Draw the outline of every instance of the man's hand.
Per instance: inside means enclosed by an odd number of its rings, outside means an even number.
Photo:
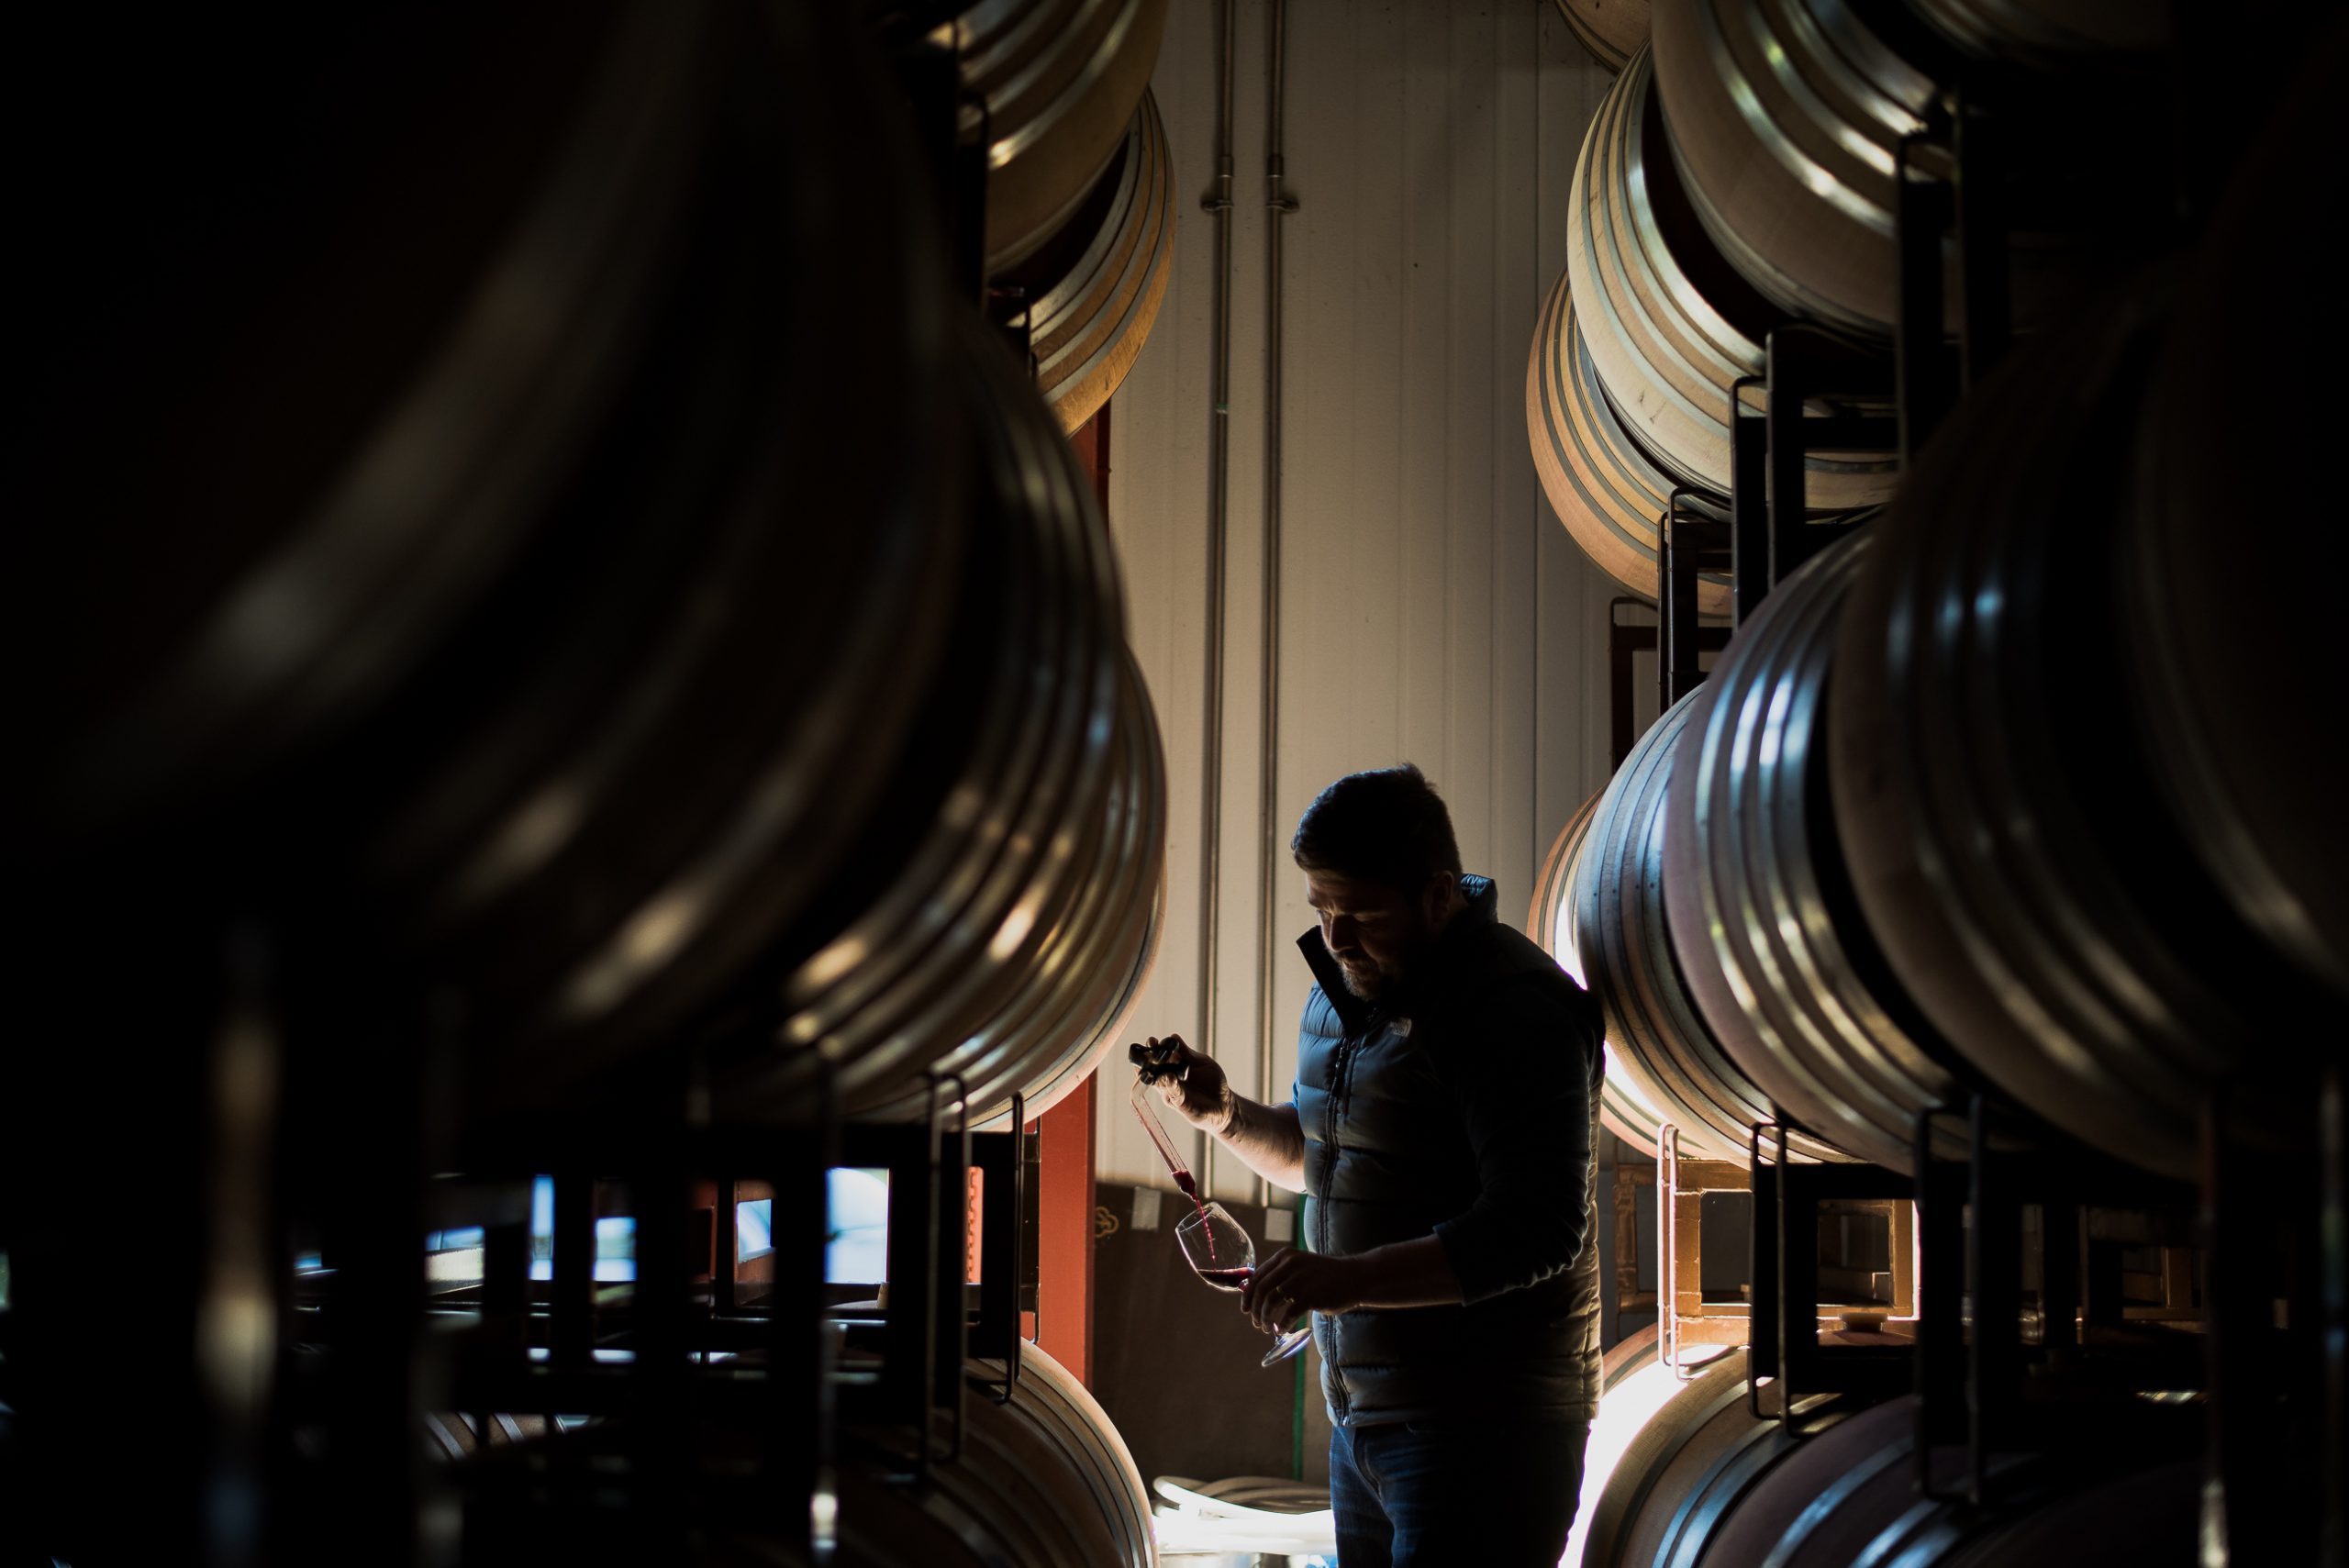
[[[1129,1044],[1129,1059],[1141,1070],[1141,1077],[1158,1086],[1167,1104],[1189,1124],[1219,1137],[1228,1129],[1236,1107],[1236,1098],[1221,1068],[1211,1059],[1187,1046],[1178,1035],[1164,1038],[1150,1037],[1146,1044]]]
[[[1292,1192],[1303,1190],[1305,1143],[1294,1104],[1264,1106],[1234,1093],[1221,1067],[1176,1036],[1129,1045],[1129,1060],[1140,1069],[1141,1081],[1156,1085],[1166,1102],[1186,1121],[1216,1138],[1251,1170],[1272,1184]]]
[[[1260,1265],[1242,1292],[1242,1306],[1257,1327],[1275,1331],[1286,1329],[1304,1312],[1341,1313],[1364,1308],[1392,1308],[1458,1305],[1463,1299],[1462,1288],[1441,1240],[1433,1234],[1351,1255],[1324,1255],[1286,1248]]]
[[[1306,1312],[1342,1313],[1365,1305],[1364,1287],[1368,1282],[1364,1258],[1319,1254],[1285,1247],[1258,1267],[1241,1293],[1242,1306],[1253,1324],[1264,1331],[1279,1333],[1292,1327]]]

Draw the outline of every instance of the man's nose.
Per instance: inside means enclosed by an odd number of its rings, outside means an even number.
[[[1325,944],[1334,951],[1350,951],[1355,946],[1358,930],[1358,925],[1349,917],[1339,916],[1325,919]]]

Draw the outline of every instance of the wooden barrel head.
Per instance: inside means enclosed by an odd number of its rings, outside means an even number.
[[[1703,689],[1669,708],[1631,751],[1601,799],[1577,861],[1572,895],[1577,950],[1588,987],[1605,1009],[1610,1075],[1620,1074],[1666,1120],[1678,1128],[1685,1151],[1711,1159],[1743,1161],[1752,1127],[1773,1120],[1769,1102],[1731,1062],[1695,1012],[1673,955],[1664,887],[1664,807],[1676,743]],[[1848,1157],[1817,1138],[1797,1130],[1788,1146],[1798,1159],[1835,1160]]]
[[[1051,239],[1018,266],[989,279],[993,285],[1021,290],[1029,334],[1037,385],[1065,431],[1076,431],[1106,404],[1138,358],[1154,322],[1170,274],[1178,207],[1170,150],[1154,98],[1146,91],[1120,146],[1080,207]]]
[[[1148,85],[1163,34],[1167,0],[993,0],[971,6],[952,24],[964,88],[985,105],[964,106],[964,131],[976,135],[984,120],[988,138],[985,265],[991,276],[1022,261],[1067,221],[1117,151]]]
[[[1555,0],[1556,6],[1570,32],[1594,61],[1611,71],[1620,72],[1633,54],[1646,40],[1649,25],[1649,0]]]
[[[1587,984],[1579,951],[1571,896],[1578,857],[1605,790],[1594,794],[1567,823],[1550,851],[1536,886],[1526,929],[1579,984]],[[1650,1153],[1655,1149],[1664,1118],[1630,1077],[1616,1066],[1616,1051],[1607,1047],[1608,1068],[1603,1079],[1599,1114],[1602,1125],[1636,1150]]]
[[[1731,484],[1731,397],[1739,381],[1763,373],[1767,335],[1793,318],[1746,284],[1711,240],[1683,187],[1670,155],[1648,50],[1641,50],[1599,107],[1577,159],[1569,198],[1568,269],[1581,333],[1609,404],[1674,481],[1726,497]],[[1880,503],[1891,491],[1896,467],[1887,453],[1805,452],[1806,502],[1817,513],[1837,513]],[[1749,409],[1759,412],[1760,391],[1750,386],[1741,395]]]
[[[1600,388],[1575,317],[1568,273],[1562,275],[1546,301],[1529,355],[1526,406],[1529,440],[1545,496],[1571,536],[1599,567],[1629,590],[1653,602],[1659,586],[1658,530],[1669,506],[1673,484],[1651,456],[1628,434]],[[1724,616],[1730,607],[1727,578],[1711,573],[1699,579],[1699,613]]]

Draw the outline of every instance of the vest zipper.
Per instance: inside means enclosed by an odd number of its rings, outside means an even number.
[[[1326,1107],[1323,1143],[1324,1172],[1322,1184],[1325,1193],[1333,1175],[1338,1149],[1337,1135],[1345,1099],[1350,1093],[1351,1073],[1354,1058],[1364,1037],[1349,1035],[1341,1039],[1331,1062],[1330,1086]],[[1326,1219],[1324,1216],[1321,1240],[1326,1243]]]
[[[1322,1192],[1330,1193],[1338,1152],[1337,1136],[1344,1101],[1350,1096],[1352,1070],[1356,1056],[1376,1025],[1375,1020],[1359,1033],[1343,1036],[1332,1058],[1330,1091],[1324,1118]],[[1338,1400],[1335,1414],[1341,1423],[1351,1407],[1343,1368],[1330,1352],[1334,1350],[1337,1329],[1333,1319],[1330,1346],[1322,1347],[1333,1375],[1331,1383]],[[1315,1251],[1327,1251],[1327,1202],[1316,1207],[1319,1235],[1315,1240]]]

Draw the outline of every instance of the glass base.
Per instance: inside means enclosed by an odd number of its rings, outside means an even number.
[[[1309,1322],[1296,1328],[1278,1337],[1260,1364],[1266,1367],[1275,1366],[1295,1355],[1311,1339],[1311,1329]]]

